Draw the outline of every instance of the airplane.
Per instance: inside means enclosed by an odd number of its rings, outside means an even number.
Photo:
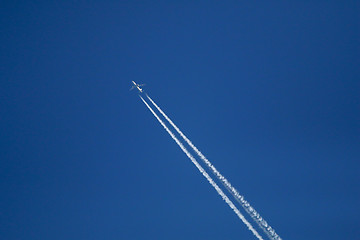
[[[141,89],[140,86],[144,86],[146,84],[137,84],[133,81],[132,80],[133,85],[130,90],[135,89],[133,88],[137,88],[139,91],[140,92],[142,93],[143,91],[142,87]]]

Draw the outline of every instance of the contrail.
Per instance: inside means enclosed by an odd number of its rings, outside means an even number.
[[[263,239],[259,234],[240,212],[232,202],[219,187],[214,181],[189,152],[185,147],[171,131],[148,104],[141,96],[139,96],[144,103],[159,122],[172,138],[178,145],[181,149],[187,156],[198,169],[207,180],[215,189],[217,192],[222,198],[249,229],[259,240],[263,240]]]
[[[218,170],[212,164],[194,145],[183,133],[172,121],[162,110],[146,93],[147,97],[150,101],[163,116],[180,135],[196,153],[212,171],[214,174],[222,183],[252,218],[267,235],[270,239],[277,240],[281,240],[280,236],[276,232],[244,198]]]

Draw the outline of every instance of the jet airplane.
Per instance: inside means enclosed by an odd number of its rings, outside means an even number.
[[[139,87],[146,85],[144,84],[137,84],[133,81],[132,80],[133,85],[130,90],[135,89],[133,88],[137,88],[139,92],[141,92],[142,94],[143,90],[143,89]]]

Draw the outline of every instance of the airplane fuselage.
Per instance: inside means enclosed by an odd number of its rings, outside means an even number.
[[[139,84],[136,84],[133,80],[132,83],[134,84],[134,88],[135,86],[138,90],[138,91],[142,93],[144,91],[140,88]]]

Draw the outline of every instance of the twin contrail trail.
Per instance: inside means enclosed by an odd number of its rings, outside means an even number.
[[[203,161],[207,166],[228,190],[241,205],[244,209],[267,235],[270,239],[277,240],[281,240],[280,236],[276,232],[244,198],[218,170],[214,166],[194,145],[183,133],[172,121],[162,110],[146,93],[147,97],[150,101],[163,116],[178,133]]]
[[[217,192],[222,198],[249,229],[259,240],[263,240],[263,239],[259,234],[240,212],[233,203],[221,189],[195,159],[189,152],[185,147],[171,131],[159,117],[149,105],[141,96],[139,96],[144,103],[151,112],[167,132],[178,145],[181,149],[198,169],[207,180],[215,189]],[[159,109],[149,97],[148,97],[151,102]],[[162,114],[164,115],[163,111]]]

